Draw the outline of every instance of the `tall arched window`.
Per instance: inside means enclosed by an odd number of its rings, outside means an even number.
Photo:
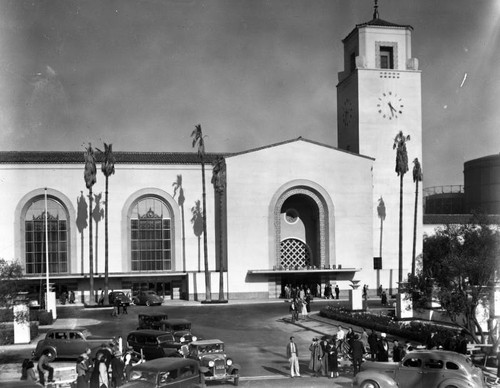
[[[68,245],[69,239],[67,218],[67,214],[63,206],[54,198],[47,199],[47,218],[45,215],[45,202],[44,198],[36,198],[27,209],[25,220],[25,236],[26,274],[41,274],[46,273],[46,251],[47,247],[46,238],[46,231],[48,228],[48,243],[49,273],[68,273]]]
[[[172,269],[171,240],[171,221],[170,212],[164,202],[155,197],[143,197],[134,204],[130,220],[131,224],[131,265],[132,271],[163,271]]]

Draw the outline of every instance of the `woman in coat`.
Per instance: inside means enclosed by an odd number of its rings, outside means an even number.
[[[310,357],[309,368],[313,373],[313,377],[318,377],[322,366],[322,361],[324,354],[322,349],[317,338],[313,338],[313,341],[309,348],[311,354]]]
[[[327,352],[328,363],[329,377],[330,378],[338,377],[339,376],[338,369],[338,353],[336,343],[336,337],[334,336],[333,338],[328,341]]]

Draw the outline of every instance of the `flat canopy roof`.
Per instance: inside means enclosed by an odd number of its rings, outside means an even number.
[[[295,269],[291,270],[279,269],[260,269],[248,270],[248,275],[260,275],[265,274],[263,275],[278,274],[328,274],[351,273],[361,271],[361,268],[334,268],[336,269],[326,268],[327,269],[321,268],[322,269],[316,268],[318,269]]]

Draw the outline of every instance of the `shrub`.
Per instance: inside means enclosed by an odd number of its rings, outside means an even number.
[[[51,312],[48,312],[43,310],[39,310],[38,312],[38,316],[39,324],[42,325],[51,325],[53,322],[53,317]]]

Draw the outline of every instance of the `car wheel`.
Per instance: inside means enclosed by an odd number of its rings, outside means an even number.
[[[146,302],[146,306],[151,306],[151,302],[149,300],[147,301]]]
[[[365,380],[367,381],[363,381],[360,385],[360,388],[380,388],[379,384],[374,381],[370,380]]]

